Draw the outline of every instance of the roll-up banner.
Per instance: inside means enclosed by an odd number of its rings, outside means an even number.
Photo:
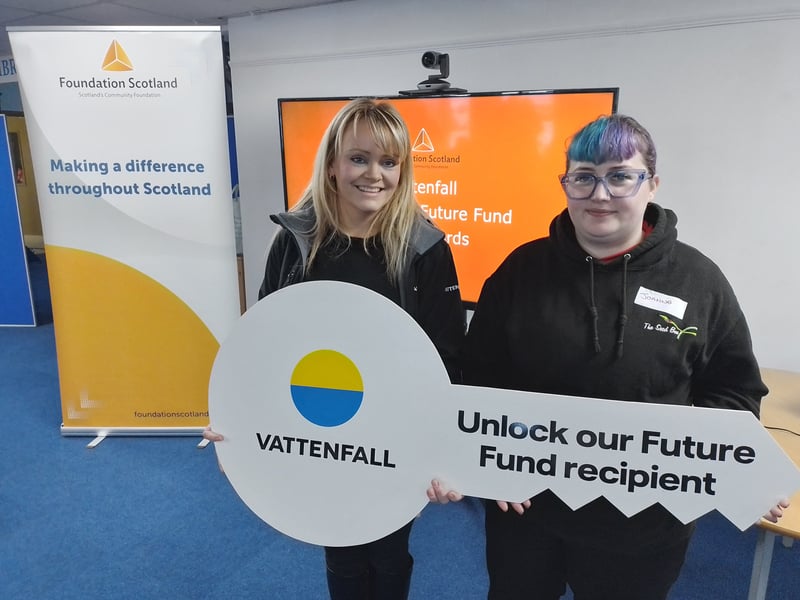
[[[210,371],[220,343],[240,315],[229,168],[221,34],[218,27],[9,27],[33,158],[51,291],[63,417],[63,435],[116,435],[197,434],[208,422],[207,400]]]
[[[27,254],[23,239],[13,166],[5,115],[0,115],[0,326],[36,326],[36,320],[27,259]]]

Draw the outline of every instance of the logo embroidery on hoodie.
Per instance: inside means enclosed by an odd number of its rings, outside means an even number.
[[[676,339],[680,339],[683,335],[692,336],[696,336],[698,329],[696,326],[689,326],[682,328],[669,317],[663,314],[659,314],[659,317],[668,325],[662,325],[661,323],[653,324],[645,322],[644,326],[646,330],[653,330],[665,333],[669,333],[676,336]]]

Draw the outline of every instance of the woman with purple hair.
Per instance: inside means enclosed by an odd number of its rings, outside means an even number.
[[[464,379],[469,384],[584,397],[744,410],[759,414],[760,400],[767,393],[753,351],[747,323],[728,280],[710,259],[677,239],[677,215],[653,202],[659,186],[655,147],[649,133],[635,119],[619,114],[597,118],[575,134],[566,153],[566,173],[559,177],[568,207],[551,222],[549,236],[517,247],[485,283],[470,325],[465,348]],[[569,584],[576,600],[657,600],[666,598],[681,569],[695,525],[683,523],[658,504],[628,518],[602,496],[574,511],[548,490],[521,504],[486,502],[486,553],[490,582],[489,599],[560,599]],[[674,327],[646,327],[660,318],[648,297],[681,302],[686,307],[681,316],[669,315]],[[775,521],[788,503],[782,502],[765,517]]]

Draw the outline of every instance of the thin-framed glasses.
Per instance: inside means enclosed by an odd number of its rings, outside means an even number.
[[[646,170],[622,169],[609,172],[603,176],[598,176],[592,173],[584,172],[576,172],[563,174],[559,177],[562,187],[569,198],[580,200],[590,198],[595,192],[598,182],[602,182],[610,198],[625,198],[635,195],[639,190],[643,182],[653,177]]]

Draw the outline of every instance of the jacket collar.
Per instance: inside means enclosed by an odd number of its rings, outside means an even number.
[[[270,219],[275,223],[281,225],[293,234],[297,240],[300,247],[304,263],[307,256],[310,236],[316,221],[315,211],[312,206],[301,210],[284,212],[271,215]],[[421,217],[416,219],[412,229],[409,250],[412,260],[414,255],[420,255],[424,254],[445,237],[444,233],[439,229],[427,218]]]

